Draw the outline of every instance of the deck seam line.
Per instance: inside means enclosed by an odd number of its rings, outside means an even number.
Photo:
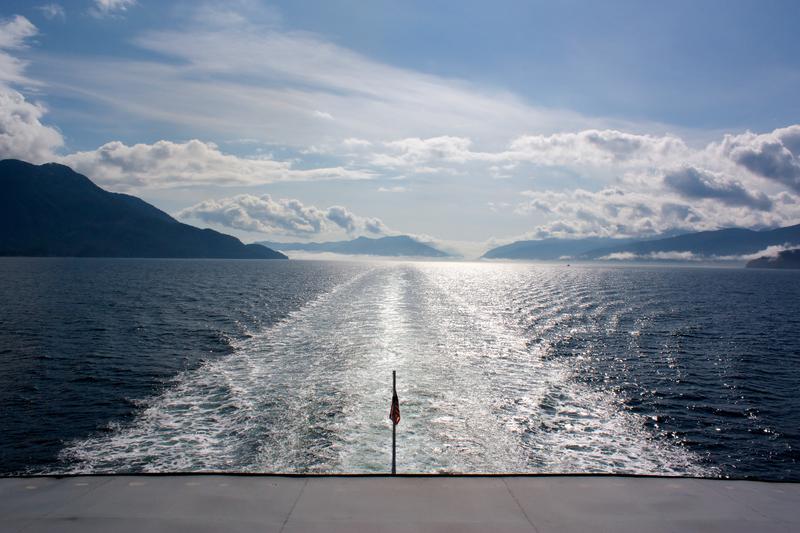
[[[306,478],[300,490],[291,507],[280,528],[279,533],[283,532],[288,522],[308,483],[308,478]]]
[[[756,514],[767,520],[773,520],[788,525],[792,524],[783,520],[784,519],[770,517],[770,516],[764,513],[750,504],[746,502],[734,497],[726,491],[719,490],[719,488],[712,485],[711,490],[715,491],[719,495],[726,498],[734,503],[738,505],[742,505],[746,507]],[[698,480],[694,480],[695,482]]]
[[[509,494],[512,498],[519,509],[530,525],[536,533],[539,533],[539,531],[520,503],[516,496],[511,489],[508,484],[506,478],[501,478]]]

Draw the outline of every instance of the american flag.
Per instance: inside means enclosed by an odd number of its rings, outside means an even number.
[[[399,424],[401,419],[399,401],[396,391],[393,391],[393,395],[391,405],[389,418],[393,423],[395,425]]]

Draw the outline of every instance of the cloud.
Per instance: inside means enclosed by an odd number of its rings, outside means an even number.
[[[797,244],[791,244],[787,243],[782,245],[775,245],[769,246],[762,250],[749,254],[719,256],[721,255],[707,255],[699,254],[689,251],[668,251],[652,252],[645,254],[638,254],[631,252],[615,252],[599,258],[599,260],[614,261],[653,260],[662,261],[747,261],[763,257],[776,258],[779,253],[784,251],[798,248]]]
[[[0,19],[0,83],[7,84],[34,84],[31,80],[24,75],[25,63],[7,52],[25,48],[29,39],[37,35],[38,30],[27,18],[18,15],[8,19]]]
[[[371,218],[364,218],[360,220],[363,225],[365,231],[369,233],[374,234],[385,234],[391,232],[379,218],[373,217]]]
[[[270,195],[256,196],[247,194],[219,200],[207,200],[178,212],[179,218],[194,218],[232,228],[265,233],[277,232],[295,234],[313,234],[321,231],[325,216],[322,211],[312,206],[308,208],[297,200],[273,200]]]
[[[736,259],[747,260],[753,260],[761,257],[776,258],[781,252],[789,250],[797,249],[799,245],[795,244],[786,243],[782,245],[775,245],[769,246],[764,249],[754,253],[736,257]]]
[[[327,218],[349,233],[355,232],[356,224],[356,217],[344,207],[340,206],[331,206],[327,212]]]
[[[623,261],[634,260],[640,257],[636,254],[631,252],[615,252],[599,258],[597,259],[604,261],[616,261],[618,260]]]
[[[726,135],[719,147],[722,153],[738,164],[755,174],[787,186],[796,192],[800,192],[800,125],[793,125],[788,127],[777,129],[770,133],[764,134],[756,134],[749,132],[739,135]]]
[[[318,110],[316,110],[311,114],[315,117],[326,120],[334,120],[334,117],[329,113]]]
[[[0,20],[0,158],[17,158],[38,163],[54,159],[54,151],[63,145],[63,139],[59,131],[52,127],[44,125],[41,120],[47,109],[41,104],[28,101],[23,94],[13,88],[14,84],[29,85],[36,85],[24,75],[25,64],[7,52],[23,49],[29,39],[37,34],[37,29],[29,20],[21,16],[16,16],[10,19]]]
[[[40,11],[46,19],[51,20],[55,19],[66,20],[66,13],[64,8],[60,4],[54,3],[48,3],[36,7],[36,9]]]
[[[527,198],[514,209],[520,215],[534,214],[546,220],[527,233],[527,238],[607,236],[644,237],[679,231],[689,232],[732,227],[764,228],[790,225],[800,223],[800,199],[797,195],[800,164],[796,155],[800,150],[800,124],[764,134],[725,135],[721,142],[713,142],[703,147],[691,148],[681,140],[673,137],[635,136],[602,130],[536,137],[535,143],[514,141],[506,154],[528,153],[536,164],[551,164],[593,177],[597,190],[580,189],[528,190],[521,193]],[[612,177],[604,183],[601,177],[608,171]]]
[[[89,10],[89,14],[96,18],[103,18],[113,16],[119,16],[130,8],[137,4],[137,0],[94,0],[94,5]]]
[[[628,192],[618,188],[608,188],[598,191],[591,191],[580,189],[569,191],[526,191],[522,193],[528,199],[516,209],[521,214],[531,211],[542,211],[556,219],[538,226],[530,233],[530,238],[576,238],[592,236],[608,237],[625,236],[654,235],[678,225],[698,222],[696,213],[688,206],[681,205],[685,209],[680,210],[646,193]]]
[[[666,173],[663,179],[665,184],[686,198],[699,199],[714,199],[728,205],[745,206],[760,210],[769,211],[773,206],[772,201],[763,193],[755,193],[744,188],[741,183],[731,180],[726,180],[710,172],[697,169],[693,167],[686,167]]]
[[[599,260],[614,261],[630,261],[634,260],[657,261],[703,261],[724,260],[716,256],[705,256],[696,254],[690,251],[661,251],[659,252],[653,252],[646,254],[637,254],[630,252],[615,252],[599,258]]]
[[[50,161],[55,157],[53,151],[63,145],[63,139],[61,135],[56,129],[42,124],[40,120],[46,111],[43,106],[26,101],[22,95],[12,89],[0,85],[0,159],[13,158],[39,163]]]
[[[400,193],[407,192],[408,188],[401,186],[392,186],[390,187],[380,187],[378,188],[378,192],[389,193]]]
[[[347,138],[342,141],[342,143],[345,147],[353,149],[364,148],[371,146],[373,144],[369,141],[364,139],[352,138]]]
[[[596,165],[657,164],[685,156],[690,150],[680,138],[671,135],[657,136],[627,133],[615,130],[604,130],[590,129],[573,133],[559,133],[551,135],[528,135],[519,137],[512,142],[506,154],[507,160],[527,161],[545,165]]]
[[[462,137],[444,136],[424,139],[418,138],[410,138],[384,143],[384,146],[388,148],[388,152],[375,154],[372,160],[374,164],[391,167],[404,166],[411,166],[423,164],[429,165],[436,162],[457,163],[462,163],[469,160],[478,159],[481,155],[470,151],[472,140]]]
[[[561,191],[523,191],[526,201],[517,206],[516,212],[523,215],[532,212],[540,212],[552,219],[537,226],[524,237],[534,239],[553,237],[561,238],[600,237],[648,237],[676,231],[686,232],[718,229],[724,227],[747,227],[756,228],[775,227],[800,218],[800,211],[795,203],[773,202],[773,210],[755,209],[748,205],[732,205],[717,201],[690,202],[672,190],[643,186],[638,189],[625,183],[618,186],[592,191],[581,189]]]
[[[221,186],[244,185],[259,185],[282,181],[350,180],[370,179],[371,173],[340,167],[305,169],[294,169],[291,163],[264,158],[245,158],[223,153],[215,144],[195,140],[179,143],[163,140],[152,144],[137,144],[130,146],[118,141],[108,143],[95,150],[78,152],[62,157],[61,162],[86,175],[99,183],[116,189],[161,188],[196,185],[216,185]]]
[[[25,47],[27,39],[36,35],[38,32],[37,28],[26,18],[20,15],[15,15],[14,17],[0,20],[0,49],[7,50],[20,49]]]
[[[156,124],[184,139],[201,130],[206,139],[240,139],[239,144],[276,145],[276,153],[292,154],[281,160],[263,156],[243,157],[227,153],[209,141],[164,140],[150,144],[127,144],[117,141],[57,158],[105,186],[119,190],[178,187],[248,186],[287,181],[353,180],[405,176],[410,190],[432,185],[445,192],[450,185],[481,195],[489,179],[507,179],[478,203],[498,209],[522,189],[528,189],[514,211],[531,219],[530,236],[646,236],[668,231],[714,229],[727,225],[765,227],[800,222],[800,125],[761,134],[726,135],[720,142],[698,147],[658,125],[621,123],[533,105],[512,94],[495,88],[391,66],[362,55],[315,34],[284,29],[279,19],[259,27],[233,7],[224,12],[205,6],[202,15],[169,29],[138,34],[133,43],[153,54],[109,59],[38,55],[39,69],[68,98],[86,99],[109,121],[135,116],[138,122]],[[11,55],[37,34],[35,26],[22,16],[0,22],[0,156],[49,161],[63,144],[60,132],[44,123],[47,108],[23,95],[37,83],[25,77],[25,63]],[[381,225],[328,208],[323,219],[329,227],[381,231]],[[134,2],[105,1],[93,7],[108,14],[121,13]],[[382,186],[378,192],[401,192],[403,187]],[[237,224],[250,224],[243,215]]]
[[[140,33],[132,42],[150,53],[146,58],[85,59],[52,55],[41,57],[44,75],[75,97],[102,104],[121,115],[156,120],[187,131],[201,130],[215,138],[246,137],[299,148],[357,138],[375,144],[394,139],[436,137],[446,130],[450,136],[495,140],[524,133],[580,127],[601,123],[625,125],[622,121],[591,119],[570,111],[538,107],[507,91],[385,64],[337,44],[315,33],[286,30],[278,24],[257,25],[245,16],[232,16],[228,10],[215,15],[205,10],[202,19],[187,20],[174,29]]]
[[[361,146],[359,152],[349,152],[364,163],[383,170],[400,168],[416,174],[483,174],[498,179],[505,179],[528,174],[537,167],[588,167],[606,169],[618,169],[670,167],[697,155],[678,137],[671,135],[654,135],[627,133],[616,130],[587,129],[576,132],[545,135],[522,135],[514,138],[502,149],[491,151],[475,149],[473,140],[468,137],[447,135],[425,138],[413,137]],[[328,152],[336,152],[332,147]]]
[[[661,251],[659,252],[651,252],[648,257],[655,260],[682,261],[686,261],[697,260],[700,256],[690,251]]]
[[[384,151],[375,151],[371,159],[375,164],[393,167],[477,162],[514,164],[525,162],[540,165],[591,165],[595,166],[650,165],[681,160],[691,151],[680,138],[671,135],[657,136],[627,133],[615,130],[602,130],[590,129],[571,133],[557,133],[549,135],[524,135],[514,138],[505,149],[492,152],[472,150],[473,141],[468,137],[444,136],[425,138],[414,137],[383,143]],[[513,166],[503,169],[511,170]]]
[[[376,218],[361,217],[341,206],[332,206],[326,209],[305,205],[297,199],[273,199],[269,194],[260,196],[246,194],[217,200],[207,200],[180,211],[177,216],[184,219],[196,219],[230,228],[266,234],[279,234],[305,237],[339,229],[350,235],[361,233],[381,234],[388,230],[382,221]]]

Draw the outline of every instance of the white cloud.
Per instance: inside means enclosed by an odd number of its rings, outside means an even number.
[[[328,120],[334,120],[334,117],[329,113],[318,110],[313,111],[313,116],[314,116],[321,119]]]
[[[786,244],[769,246],[764,249],[754,253],[737,257],[737,259],[748,260],[748,261],[762,257],[777,258],[780,252],[797,249],[799,245],[795,244],[785,243]]]
[[[627,192],[620,188],[607,188],[596,192],[580,189],[569,191],[523,191],[528,201],[518,206],[517,212],[540,211],[556,219],[539,226],[531,233],[533,238],[557,237],[562,238],[575,238],[591,236],[611,237],[622,236],[654,235],[678,225],[696,224],[701,222],[698,216],[688,205],[684,211],[674,209],[660,200],[648,194]]]
[[[378,192],[389,193],[400,193],[407,192],[408,188],[401,186],[392,186],[390,187],[380,187],[378,188]]]
[[[731,205],[714,198],[688,201],[682,196],[668,189],[660,188],[656,179],[650,179],[651,186],[634,187],[627,183],[595,191],[579,189],[570,191],[523,191],[526,201],[516,207],[519,214],[537,211],[548,216],[551,220],[537,227],[526,236],[535,239],[548,237],[575,238],[592,236],[611,237],[632,237],[655,236],[666,232],[679,231],[687,232],[718,229],[724,227],[754,227],[759,228],[780,226],[800,219],[800,211],[797,204],[773,201],[773,209],[767,211],[748,205]]]
[[[38,33],[37,29],[27,18],[18,15],[8,19],[0,19],[0,83],[7,84],[33,84],[31,80],[24,75],[25,63],[7,52],[10,51],[19,50],[27,47],[27,41]]]
[[[651,259],[673,261],[686,261],[697,260],[698,256],[694,253],[690,251],[662,251],[658,252],[652,252],[648,255]]]
[[[631,252],[615,252],[599,258],[599,260],[614,261],[654,260],[659,261],[734,261],[738,262],[747,261],[763,257],[776,258],[779,253],[784,251],[798,248],[799,246],[786,243],[782,245],[775,245],[769,246],[762,250],[749,254],[719,256],[721,255],[707,255],[699,254],[689,251],[668,251],[652,252],[645,254],[638,254]]]
[[[229,228],[272,235],[309,236],[332,230],[341,230],[350,235],[363,233],[376,234],[386,233],[387,229],[380,219],[358,216],[342,206],[333,206],[323,209],[313,206],[308,206],[295,199],[274,199],[269,195],[258,196],[246,194],[217,200],[207,200],[180,211],[177,216],[186,219],[195,219]]]
[[[19,15],[6,19],[0,20],[0,49],[7,50],[20,49],[26,47],[26,40],[38,33],[37,29],[26,17]]]
[[[469,160],[476,159],[481,155],[470,151],[472,140],[462,137],[444,136],[425,139],[409,138],[383,143],[388,149],[388,153],[381,153],[375,154],[372,160],[373,164],[390,167],[403,166],[412,166],[424,164],[429,165],[439,162],[450,163],[463,163]]]
[[[89,9],[89,13],[96,18],[102,18],[112,16],[118,16],[137,4],[136,0],[94,0],[93,6]]]
[[[770,133],[764,134],[757,134],[750,132],[739,135],[726,135],[718,148],[726,156],[739,165],[753,173],[786,186],[796,192],[800,192],[800,125],[793,125],[788,127],[777,129]]]
[[[51,20],[55,19],[66,20],[66,13],[64,8],[60,4],[54,3],[48,3],[39,6],[38,5],[36,9],[40,11],[46,19]]]
[[[41,121],[47,109],[41,104],[28,101],[23,94],[14,89],[12,85],[36,85],[33,81],[28,79],[24,74],[25,64],[7,52],[26,47],[26,41],[37,34],[37,29],[29,20],[21,16],[16,16],[12,18],[0,21],[0,158],[17,158],[37,163],[52,160],[54,151],[63,144],[63,138],[55,128],[44,125]]]
[[[545,166],[648,166],[672,164],[689,156],[692,152],[680,138],[670,135],[659,136],[627,133],[615,130],[598,130],[593,129],[570,133],[557,133],[549,135],[524,135],[514,138],[505,149],[491,152],[474,150],[472,140],[466,137],[442,136],[427,138],[412,137],[383,143],[381,149],[373,150],[370,156],[373,164],[391,167],[424,167],[481,162],[493,164],[488,168],[496,172],[513,170],[520,163],[528,163]]]
[[[51,161],[55,157],[53,151],[63,145],[63,139],[61,135],[56,129],[42,124],[40,120],[46,109],[41,105],[29,102],[19,93],[7,87],[0,86],[0,159],[14,158],[36,163]]]
[[[608,261],[626,261],[638,259],[640,257],[636,254],[631,252],[615,252],[599,258],[599,260]]]
[[[364,139],[352,138],[347,138],[341,143],[346,147],[352,149],[365,148],[370,146],[373,144],[369,141]]]
[[[628,261],[635,260],[658,261],[703,261],[724,260],[716,256],[705,256],[696,254],[690,251],[661,251],[659,252],[653,252],[646,254],[637,254],[630,252],[615,252],[599,258],[599,260],[614,261]]]
[[[676,191],[684,197],[691,199],[715,199],[725,204],[735,206],[744,206],[766,211],[771,210],[774,202],[762,192],[757,192],[746,189],[739,181],[727,179],[718,174],[691,167],[684,167],[679,169],[668,171],[664,176],[664,184]]]
[[[421,73],[381,63],[311,33],[285,30],[275,26],[254,26],[241,16],[229,24],[212,23],[210,14],[200,22],[188,22],[179,30],[157,31],[141,34],[134,42],[143,48],[169,58],[140,60],[117,59],[88,61],[67,57],[45,57],[47,76],[78,97],[105,104],[117,112],[156,120],[192,131],[198,129],[215,138],[249,137],[299,148],[356,139],[378,144],[390,139],[439,137],[445,130],[451,136],[493,141],[525,133],[580,127],[600,123],[626,125],[621,121],[588,119],[574,112],[536,107],[507,92],[458,80]]]
[[[657,136],[627,133],[615,130],[600,130],[592,129],[571,133],[559,133],[551,135],[525,135],[514,140],[505,154],[506,160],[527,161],[544,165],[650,165],[671,162],[686,156],[690,151],[682,139],[671,135]]]
[[[533,151],[529,142],[512,141],[512,147],[527,149],[510,149],[507,154],[527,153],[535,163],[579,169],[591,176],[597,176],[593,168],[606,167],[613,173],[610,181],[595,180],[599,190],[529,190],[522,193],[528,198],[516,208],[518,214],[536,213],[550,219],[527,234],[530,238],[604,236],[653,236],[666,232],[711,230],[726,227],[762,228],[791,225],[800,222],[798,191],[800,184],[800,125],[782,128],[766,134],[726,135],[722,141],[699,148],[690,148],[680,139],[672,137],[634,136],[617,132],[597,131],[536,137]],[[592,146],[598,138],[603,139],[598,148]]]
[[[108,143],[95,150],[75,153],[62,157],[60,161],[85,174],[99,183],[116,189],[161,188],[180,186],[216,185],[220,186],[239,185],[257,185],[283,181],[350,180],[368,179],[372,176],[368,172],[340,167],[305,169],[294,169],[291,163],[263,158],[243,158],[221,152],[215,144],[195,140],[179,143],[163,140],[152,144],[138,144],[130,146],[118,141]]]

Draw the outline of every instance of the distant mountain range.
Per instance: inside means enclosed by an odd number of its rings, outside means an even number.
[[[8,159],[0,162],[0,256],[132,257],[286,259],[285,255],[261,245],[246,245],[234,237],[208,229],[201,229],[179,222],[164,212],[134,196],[108,192],[97,186],[86,177],[65,166],[53,163],[38,166],[18,160]]]
[[[10,159],[0,162],[0,256],[45,256],[286,259],[285,255],[275,250],[318,252],[354,255],[443,258],[450,254],[405,235],[376,238],[360,237],[352,240],[320,243],[286,243],[268,242],[246,245],[234,237],[208,229],[201,229],[179,222],[166,213],[136,197],[106,191],[66,166],[53,163],[38,165]],[[736,228],[700,232],[647,240],[590,238],[582,239],[549,239],[521,241],[491,249],[482,256],[487,259],[572,260],[635,259],[731,259],[758,253],[771,246],[800,246],[800,224],[789,227],[758,231]],[[796,262],[796,252],[786,252],[773,259],[763,258],[751,262],[752,266],[780,267]]]
[[[741,256],[759,252],[770,246],[789,244],[800,244],[800,224],[789,227],[759,231],[736,228],[690,233],[673,237],[630,243],[625,245],[600,248],[583,254],[582,258],[593,259],[605,258],[614,254],[631,254],[637,258],[649,258],[672,252],[686,252],[706,258],[731,257]]]
[[[349,255],[364,255],[398,257],[402,256],[439,258],[448,257],[448,254],[429,245],[420,242],[409,236],[402,235],[377,238],[358,237],[352,240],[316,243],[289,243],[269,242],[265,241],[260,243],[271,248],[283,251],[290,251],[325,252]]]
[[[793,249],[779,252],[777,256],[773,257],[761,257],[749,261],[746,265],[747,268],[760,268],[783,269],[800,269],[800,249]]]
[[[646,240],[582,239],[575,240],[563,239],[550,239],[526,241],[520,241],[493,249],[484,254],[484,258],[547,260],[565,258],[589,260],[606,259],[637,259],[641,260],[658,259],[705,258],[709,259],[732,258],[757,253],[770,246],[783,245],[800,245],[800,224],[789,227],[759,231],[737,228],[692,233],[662,238]]]
[[[563,258],[573,258],[599,248],[627,244],[635,241],[629,239],[623,240],[604,238],[565,239],[547,238],[549,239],[518,241],[494,248],[486,252],[482,257],[489,259],[523,259],[546,260],[557,260]]]

